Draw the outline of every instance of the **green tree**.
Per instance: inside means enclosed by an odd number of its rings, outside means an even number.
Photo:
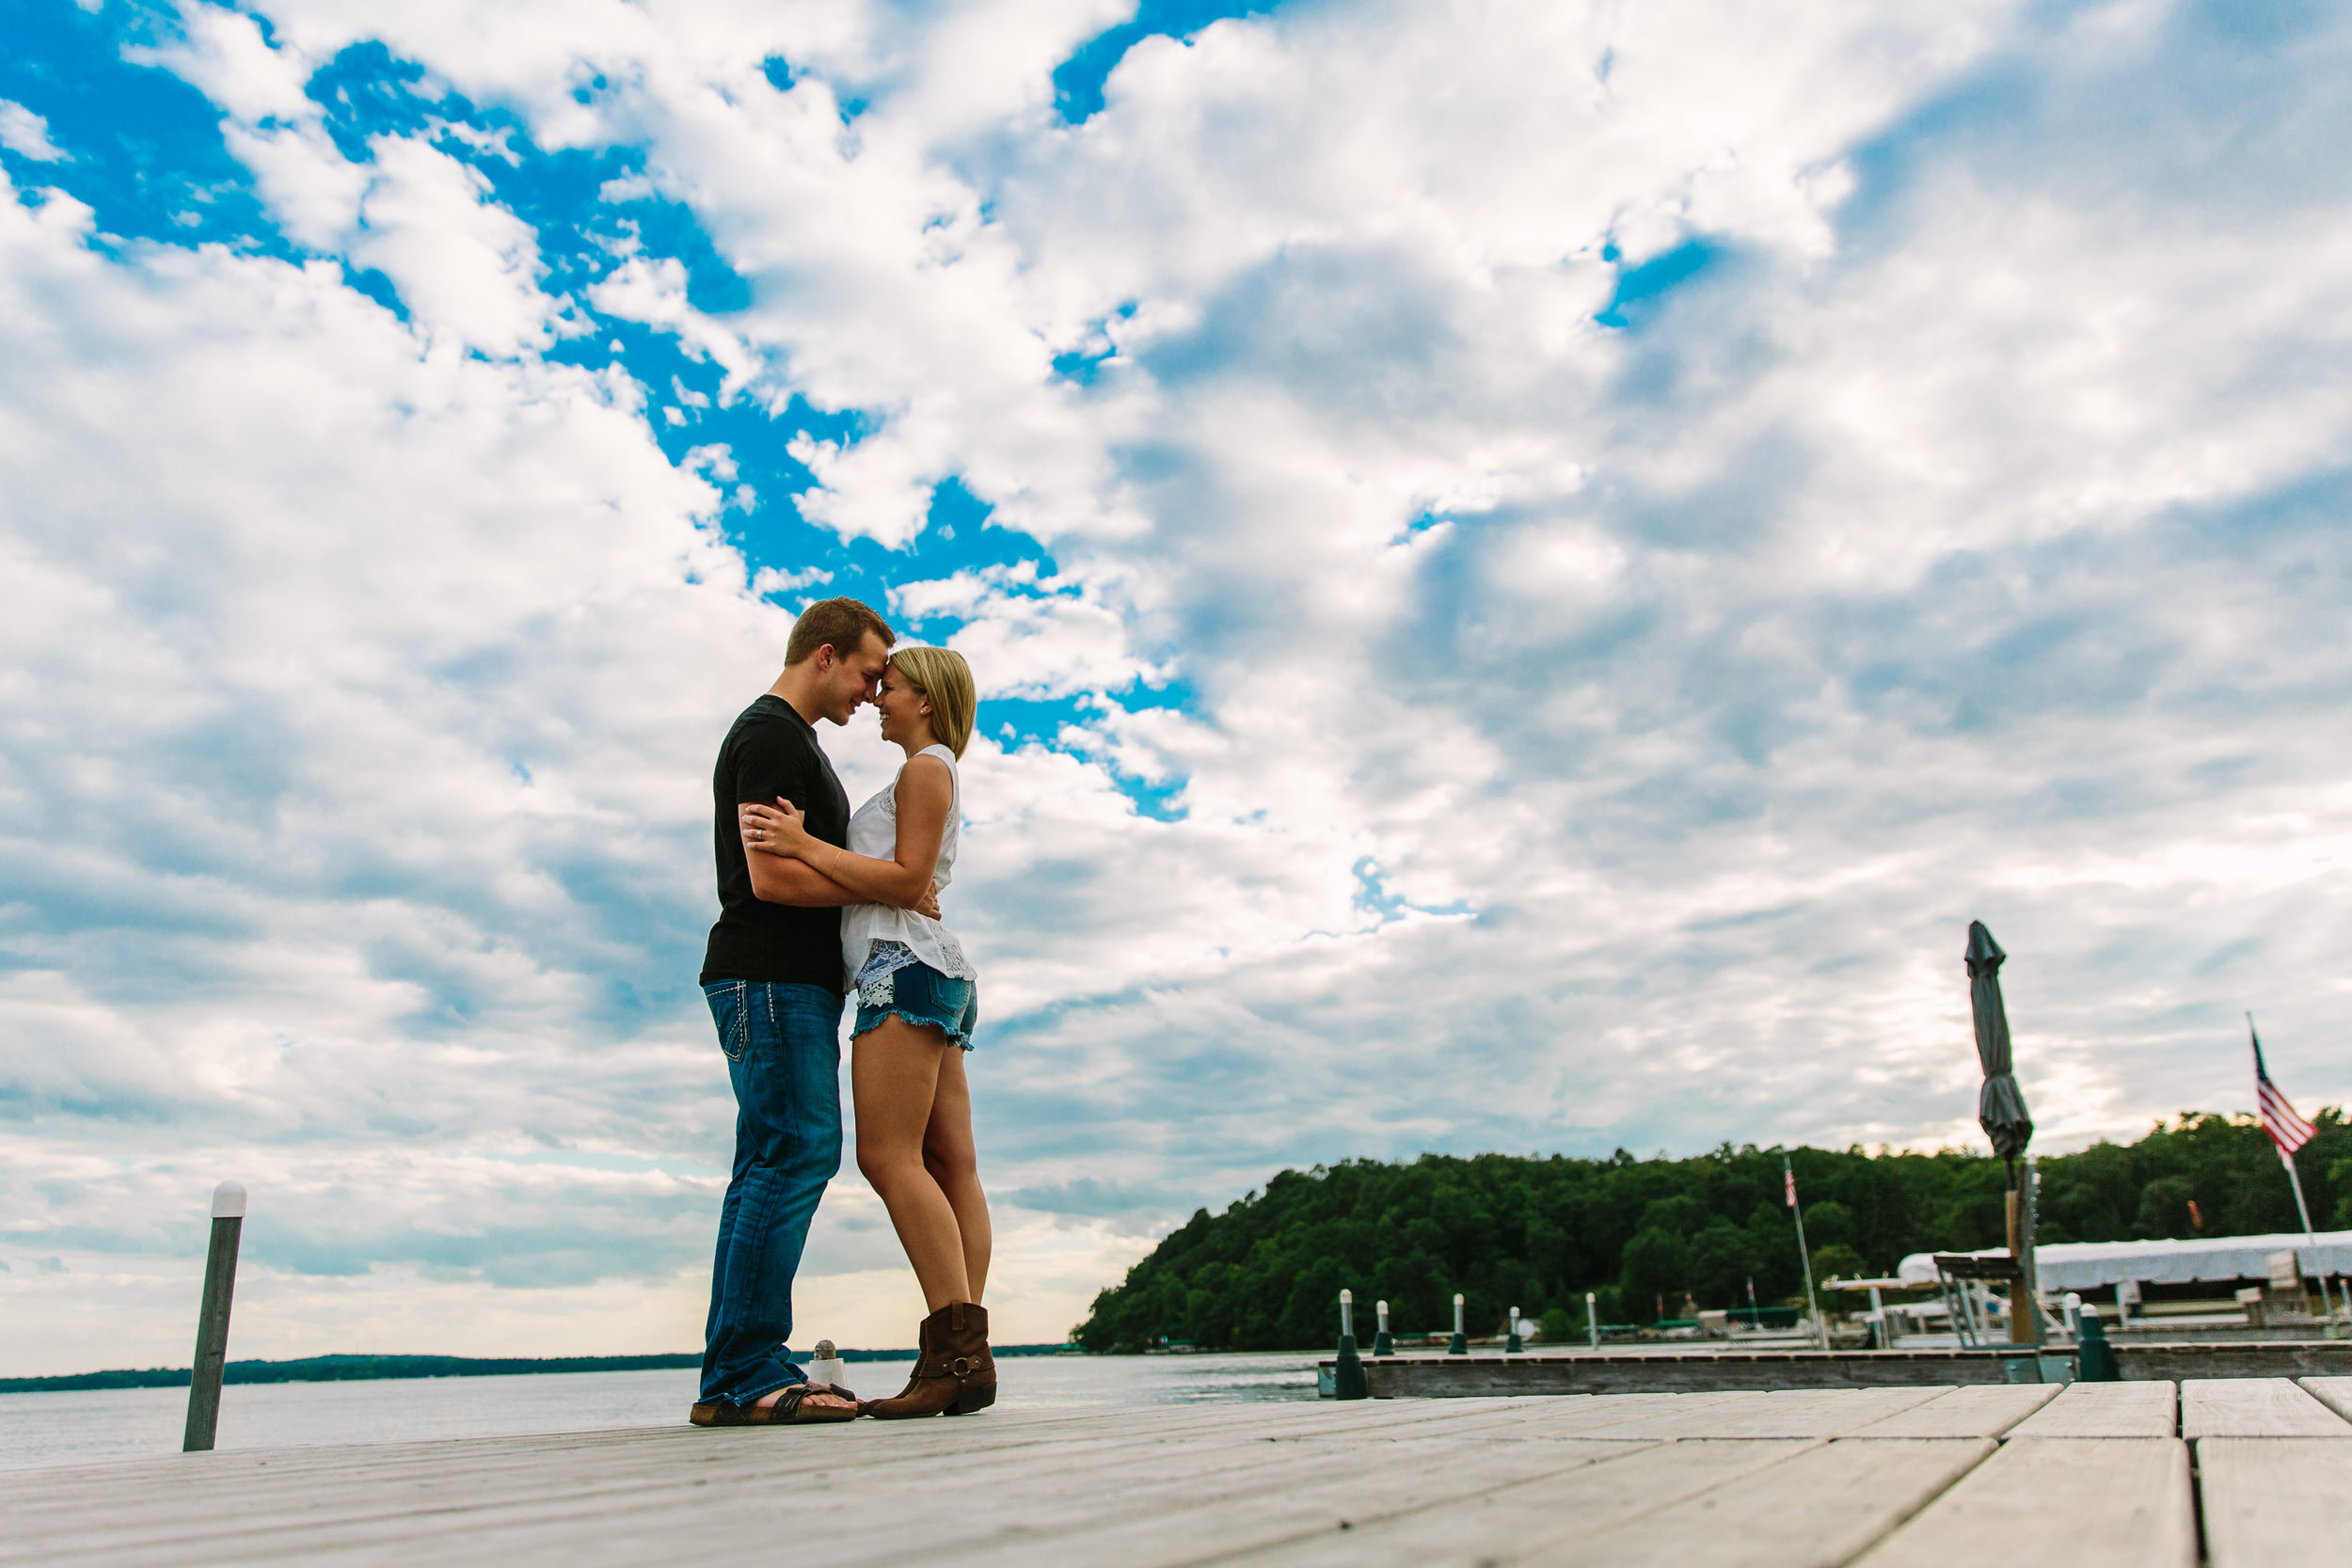
[[[1867,1265],[1856,1250],[1842,1243],[1816,1249],[1811,1259],[1816,1284],[1833,1277],[1846,1279],[1873,1277]]]
[[[1839,1245],[1853,1250],[1856,1240],[1856,1227],[1851,1212],[1846,1206],[1833,1199],[1808,1205],[1804,1212],[1806,1238],[1809,1245],[1819,1248]]]
[[[1659,1230],[1678,1239],[1686,1239],[1707,1224],[1708,1217],[1708,1209],[1697,1196],[1686,1193],[1654,1200],[1645,1206],[1637,1230]]]
[[[1600,1284],[1591,1292],[1595,1299],[1593,1310],[1595,1321],[1603,1324],[1632,1323],[1635,1315],[1628,1306],[1618,1287],[1613,1284]]]
[[[1714,1308],[1744,1305],[1746,1283],[1759,1272],[1758,1247],[1746,1230],[1719,1214],[1691,1241],[1687,1253],[1686,1285],[1702,1307]]]
[[[1512,1304],[1539,1318],[1556,1307],[1581,1327],[1584,1292],[1595,1292],[1603,1323],[1649,1322],[1661,1293],[1674,1311],[1686,1286],[1705,1306],[1744,1305],[1751,1274],[1760,1301],[1785,1303],[1803,1291],[1793,1219],[1782,1202],[1781,1150],[1726,1144],[1688,1159],[1432,1156],[1396,1164],[1367,1161],[1281,1172],[1217,1214],[1198,1211],[1097,1300],[1073,1337],[1089,1350],[1137,1350],[1162,1337],[1240,1349],[1327,1349],[1337,1338],[1337,1291],[1354,1290],[1371,1333],[1371,1302],[1387,1298],[1398,1328],[1449,1330],[1453,1293],[1462,1291],[1472,1328],[1488,1332]],[[2299,1230],[2292,1193],[2270,1143],[2252,1117],[2185,1113],[2128,1145],[2106,1144],[2042,1161],[2041,1236],[2051,1243],[2190,1234],[2193,1200],[2207,1236]],[[1828,1265],[1832,1247],[1851,1249],[1823,1273],[1886,1273],[1907,1253],[1997,1246],[2005,1240],[2005,1166],[1983,1153],[1788,1149],[1805,1197],[1808,1240]],[[2332,1106],[2312,1117],[2318,1132],[2297,1159],[2314,1214],[2352,1226],[2352,1130]]]
[[[2166,1176],[2148,1183],[2141,1193],[2133,1227],[2137,1238],[2173,1239],[2196,1233],[2189,1207],[2195,1192],[2192,1182],[2183,1176]]]
[[[1667,1310],[1672,1311],[1684,1289],[1687,1273],[1686,1248],[1680,1239],[1662,1227],[1653,1227],[1639,1230],[1625,1247],[1622,1291],[1637,1314],[1657,1315],[1659,1298],[1664,1298]]]

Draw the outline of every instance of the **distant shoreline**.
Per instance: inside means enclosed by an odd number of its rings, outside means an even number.
[[[337,1354],[279,1361],[251,1360],[228,1362],[223,1380],[230,1385],[596,1372],[698,1368],[703,1357],[697,1353],[664,1354],[546,1358],[485,1358],[440,1355],[369,1355]],[[187,1386],[192,1379],[189,1368],[153,1368],[18,1378],[0,1378],[0,1394]],[[910,1349],[839,1350],[839,1358],[846,1362],[914,1360],[917,1352]],[[1076,1346],[1050,1345],[993,1346],[995,1356],[1022,1356],[1076,1353]]]

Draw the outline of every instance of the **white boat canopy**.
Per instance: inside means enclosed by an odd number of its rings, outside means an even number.
[[[2147,1241],[2043,1244],[2035,1249],[2038,1275],[2042,1290],[2081,1290],[2133,1280],[2157,1284],[2266,1278],[2271,1254],[2295,1251],[2303,1275],[2352,1275],[2352,1229],[2316,1233],[2316,1245],[2303,1233]],[[1931,1253],[1904,1257],[1897,1275],[1914,1287],[1935,1285],[1938,1275]],[[2006,1257],[2006,1248],[1993,1248],[1968,1256]]]

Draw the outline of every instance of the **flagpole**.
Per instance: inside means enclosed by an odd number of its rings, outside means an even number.
[[[2280,1156],[2288,1173],[2312,1254],[2312,1260],[2314,1274],[2320,1280],[2325,1317],[2333,1317],[2334,1307],[2330,1295],[2330,1284],[2333,1277],[2333,1270],[2322,1270],[2316,1237],[2294,1157],[2280,1148]]]
[[[2299,1215],[2305,1227],[2308,1240],[2315,1252],[2317,1247],[2316,1238],[2294,1157],[2281,1149],[2278,1152],[2289,1175],[2297,1204]]]
[[[1785,1153],[1784,1170],[1788,1206],[1795,1217],[1796,1229],[1806,1289],[1807,1302],[1822,1349],[1829,1349],[1826,1325],[1820,1314],[1803,1225],[1802,1211],[1797,1199],[1792,1166]]]
[[[2333,1270],[2322,1270],[2315,1232],[2294,1157],[2272,1119],[2272,1106],[2263,1099],[2265,1088],[2276,1096],[2275,1086],[2269,1084],[2254,1022],[2249,1009],[2246,1015],[2255,1062],[2258,1115],[2287,1172],[2312,1255],[2312,1263],[2319,1282],[2327,1315],[2332,1316],[2333,1307],[2329,1297],[2329,1284],[2333,1276]],[[2346,1287],[2347,1318],[2352,1320],[2352,1285]],[[2308,1127],[2301,1133],[2305,1141],[2312,1135]]]

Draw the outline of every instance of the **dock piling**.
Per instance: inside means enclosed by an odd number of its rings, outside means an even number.
[[[1340,1291],[1341,1332],[1333,1373],[1333,1397],[1342,1400],[1358,1400],[1370,1398],[1365,1372],[1359,1357],[1352,1327],[1352,1291],[1343,1289]]]
[[[2082,1311],[2079,1320],[2075,1379],[2080,1383],[2110,1383],[2122,1381],[2120,1367],[2115,1352],[2095,1311]]]
[[[214,1449],[242,1223],[248,1196],[243,1184],[226,1180],[215,1186],[211,1206],[212,1224],[183,1440],[183,1452],[208,1451]]]
[[[1394,1347],[1389,1325],[1389,1308],[1386,1300],[1376,1301],[1376,1331],[1373,1354],[1376,1356],[1386,1356],[1394,1354]]]
[[[1465,1309],[1465,1295],[1457,1291],[1454,1297],[1454,1328],[1447,1350],[1448,1355],[1468,1355],[1464,1319]]]

